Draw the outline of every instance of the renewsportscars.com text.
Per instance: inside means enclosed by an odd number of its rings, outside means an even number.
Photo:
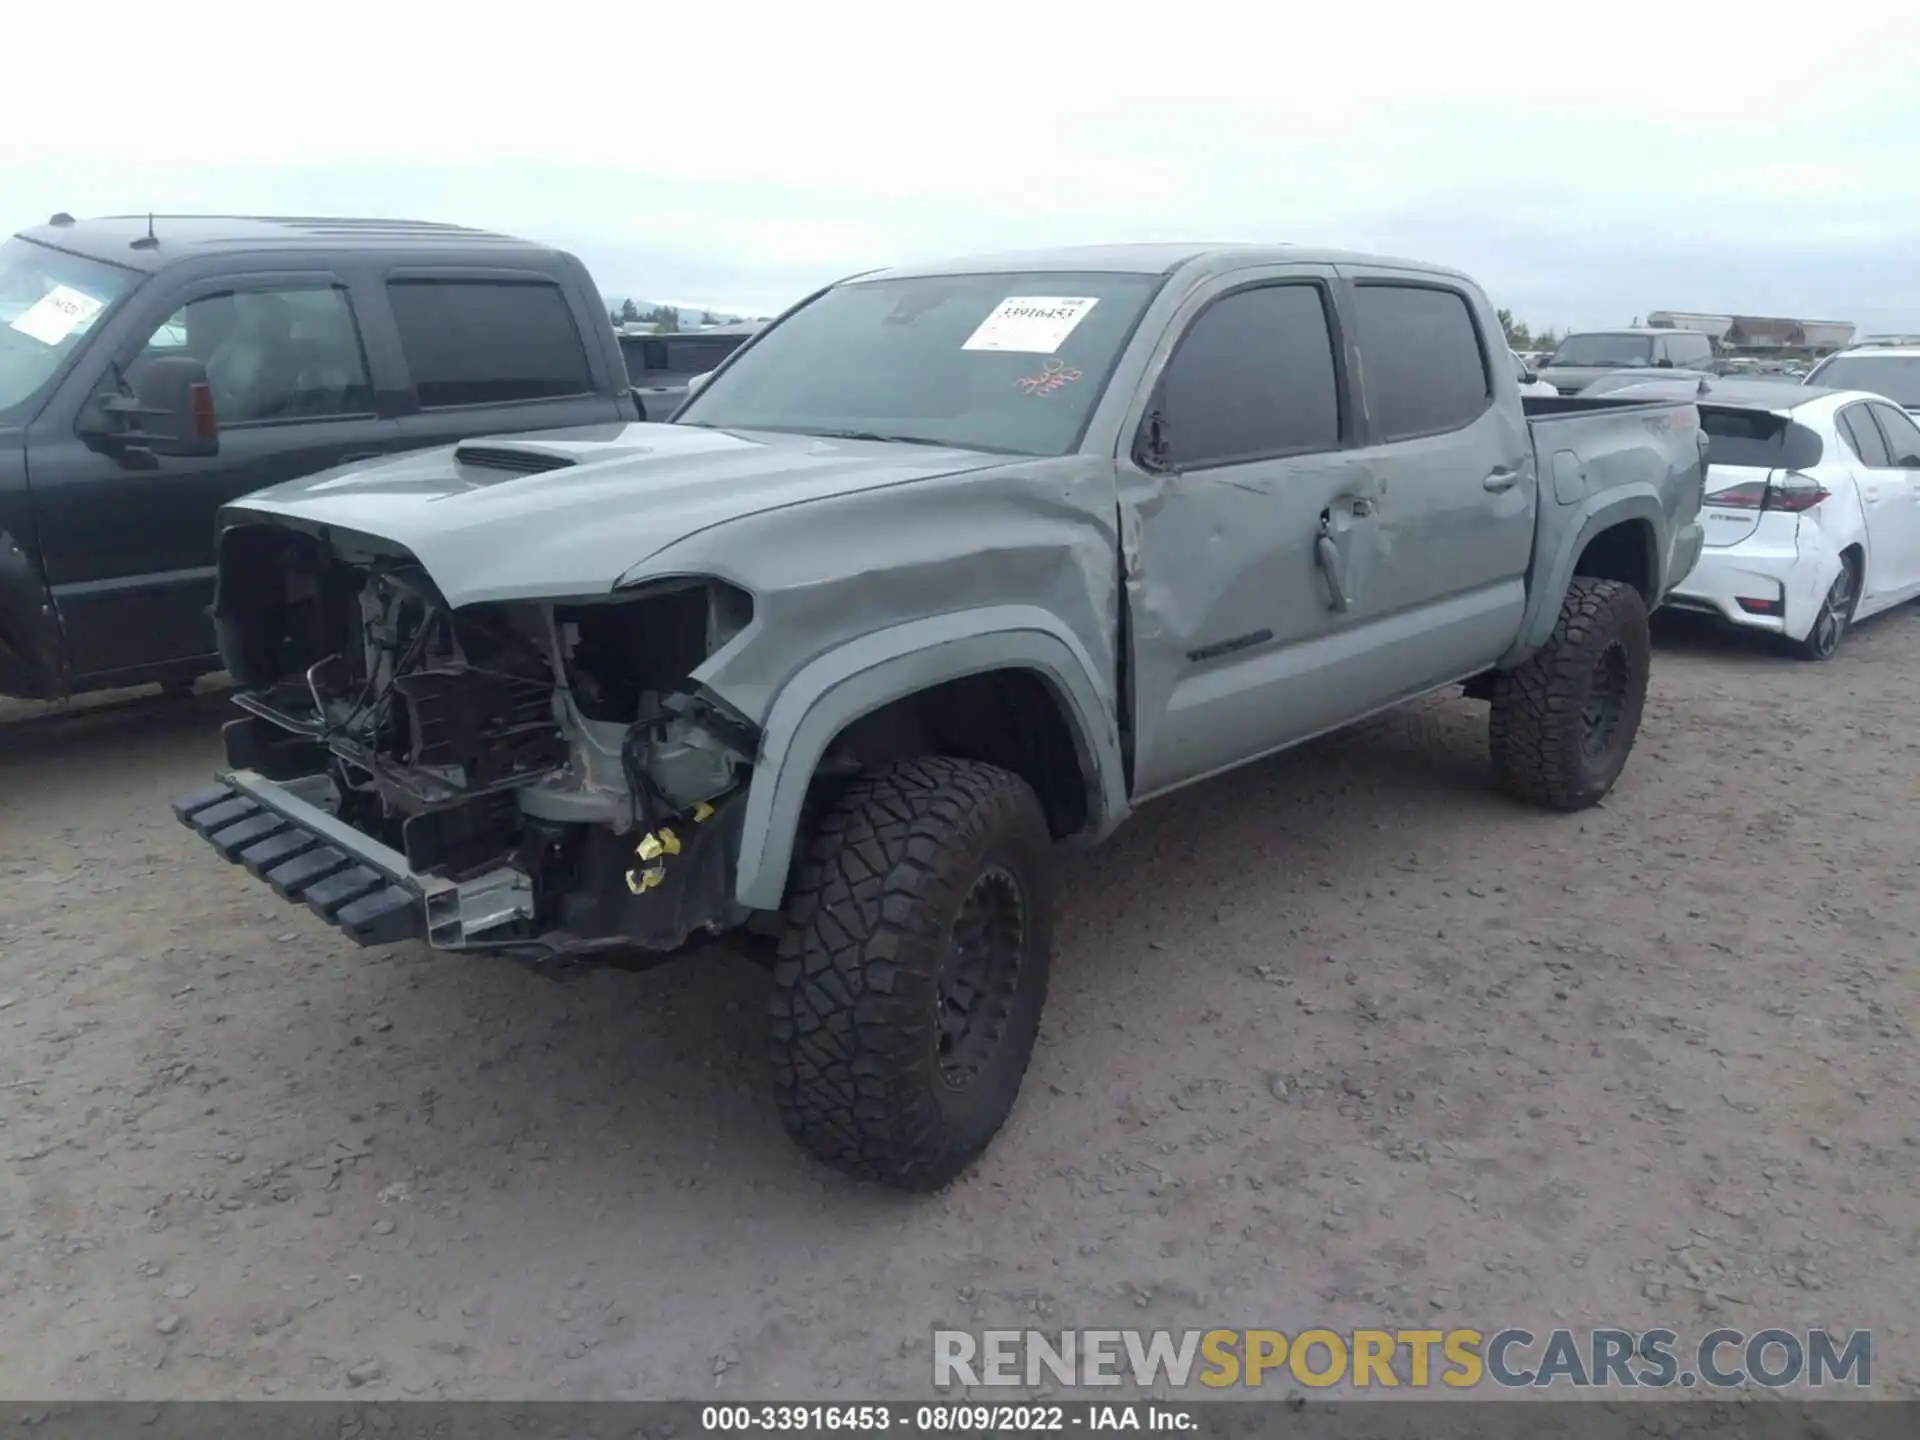
[[[1872,1372],[1871,1331],[1717,1329],[1689,1342],[1667,1329],[1532,1330],[1512,1327],[1490,1332],[1472,1330],[1356,1329],[1171,1331],[1107,1330],[933,1332],[933,1378],[936,1386],[1099,1386],[1253,1388],[1268,1384],[1364,1388],[1607,1388],[1870,1387]]]

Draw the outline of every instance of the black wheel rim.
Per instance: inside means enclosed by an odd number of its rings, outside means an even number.
[[[1608,645],[1596,659],[1590,680],[1589,694],[1582,713],[1583,727],[1582,743],[1585,756],[1592,761],[1607,753],[1621,730],[1626,710],[1630,678],[1630,663],[1624,646],[1616,640]]]
[[[1017,878],[1004,867],[993,867],[978,876],[964,898],[954,922],[939,976],[937,1044],[940,1068],[949,1085],[962,1089],[995,1051],[1007,1027],[1024,960],[1027,924],[1024,896]]]
[[[1829,656],[1837,650],[1846,626],[1851,607],[1853,578],[1851,567],[1843,564],[1842,571],[1833,584],[1814,625],[1813,642],[1815,652],[1822,656]]]

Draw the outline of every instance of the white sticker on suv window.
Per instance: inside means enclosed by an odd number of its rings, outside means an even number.
[[[1053,355],[1096,303],[1093,297],[1015,296],[1003,299],[964,343],[962,349]]]
[[[84,329],[104,307],[105,302],[63,285],[56,285],[39,300],[11,322],[11,328],[49,346],[58,344],[77,329]]]

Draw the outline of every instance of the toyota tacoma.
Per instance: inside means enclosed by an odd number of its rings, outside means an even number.
[[[223,855],[359,942],[513,954],[546,968],[678,954],[736,932],[771,952],[770,1068],[780,1116],[799,1145],[852,1173],[912,1190],[942,1187],[984,1150],[1011,1110],[1035,1041],[1049,972],[1050,852],[1104,839],[1140,804],[1447,685],[1490,703],[1491,772],[1515,796],[1559,812],[1597,803],[1628,763],[1650,674],[1647,616],[1699,556],[1704,446],[1693,402],[1522,398],[1492,307],[1473,281],[1430,265],[1298,248],[1144,245],[1034,253],[864,273],[811,295],[731,354],[668,424],[620,424],[476,441],[337,469],[250,495],[223,510],[213,621],[238,704],[217,785],[177,802],[176,814]]]

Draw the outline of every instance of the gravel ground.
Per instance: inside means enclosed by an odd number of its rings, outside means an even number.
[[[763,1084],[761,971],[725,953],[642,974],[604,972],[559,984],[508,963],[357,949],[211,855],[165,808],[214,765],[222,701],[142,702],[0,726],[0,1396],[41,1398],[307,1396],[850,1398],[928,1394],[930,1326],[1668,1325],[1692,1337],[1718,1325],[1874,1327],[1876,1389],[1920,1392],[1920,1349],[1910,1331],[1920,1246],[1920,1118],[1914,1098],[1916,770],[1920,757],[1920,617],[1906,611],[1862,628],[1832,665],[1803,665],[1697,631],[1664,637],[1639,750],[1610,802],[1577,818],[1531,813],[1488,791],[1483,706],[1427,702],[1149,808],[1100,853],[1068,857],[1060,951],[1041,1047],[1011,1124],[977,1170],[931,1201],[865,1189],[812,1166],[784,1141]]]

